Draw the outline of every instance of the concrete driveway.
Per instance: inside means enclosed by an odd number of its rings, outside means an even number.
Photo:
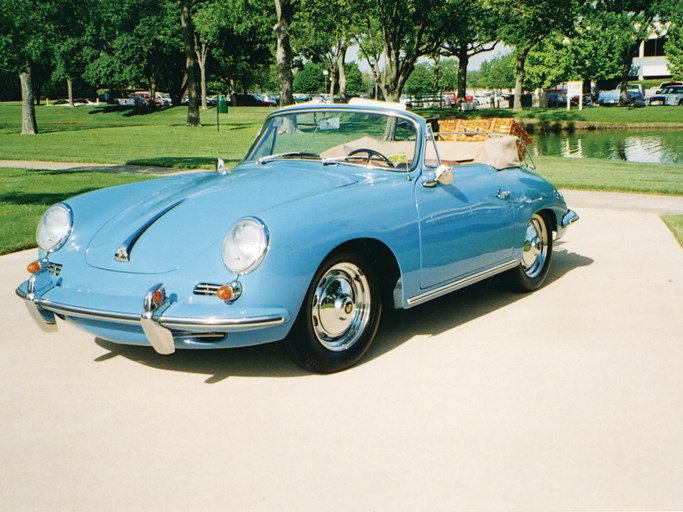
[[[657,198],[641,198],[633,205],[623,196],[567,192],[568,202],[582,217],[557,244],[549,283],[532,295],[513,295],[494,279],[417,308],[388,315],[369,357],[350,371],[328,376],[306,375],[289,362],[280,344],[228,351],[181,352],[164,358],[149,349],[113,345],[61,323],[58,335],[43,334],[31,322],[14,290],[33,255],[32,251],[0,257],[0,320],[3,326],[0,365],[0,509],[28,511],[158,510],[315,511],[419,511],[682,510],[683,498],[683,252],[656,213],[676,210],[682,201],[652,207]]]

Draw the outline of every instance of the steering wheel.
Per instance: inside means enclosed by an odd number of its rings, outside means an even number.
[[[391,167],[395,167],[393,163],[388,157],[377,151],[369,148],[359,148],[352,151],[347,155],[346,159],[353,158],[362,158],[360,157],[354,156],[360,153],[364,153],[368,155],[367,158],[368,163],[375,157],[384,163]]]

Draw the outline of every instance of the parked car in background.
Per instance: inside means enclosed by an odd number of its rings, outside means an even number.
[[[547,107],[566,107],[567,101],[566,91],[561,89],[551,89],[546,91],[547,101]]]
[[[100,338],[117,343],[152,346],[159,354],[170,354],[179,349],[236,348],[282,340],[292,360],[307,370],[324,373],[343,370],[360,361],[375,339],[383,309],[408,309],[500,273],[512,290],[529,293],[543,286],[550,268],[554,243],[578,217],[566,204],[560,192],[525,163],[517,138],[504,134],[477,141],[457,141],[433,134],[430,122],[398,105],[354,99],[347,105],[320,103],[289,106],[271,113],[242,161],[230,172],[219,162],[215,173],[190,173],[89,192],[49,207],[37,228],[38,258],[29,265],[27,279],[15,290],[43,330],[56,330],[58,320],[68,322]]]
[[[669,80],[671,81],[666,81],[659,84],[658,86],[649,88],[645,92],[645,98],[651,105],[650,100],[659,93],[659,92],[668,87],[675,86],[683,86],[683,81]]]
[[[172,106],[173,104],[172,100],[169,93],[158,92],[156,93],[155,94],[155,104],[159,105],[160,106]]]
[[[73,100],[73,107],[84,106],[98,106],[103,104],[95,100],[84,98],[78,98]],[[70,106],[69,99],[60,99],[58,100],[50,101],[49,104],[51,106]]]
[[[625,104],[628,106],[641,106],[645,105],[642,85],[636,84],[629,84],[626,89],[627,97]],[[600,92],[597,103],[601,106],[612,106],[619,105],[622,94],[622,87],[617,87],[616,89]]]
[[[259,94],[254,93],[246,94],[240,94],[236,93],[233,94],[234,104],[238,106],[255,106],[272,107],[277,106],[275,102],[264,98],[264,97]]]
[[[469,103],[474,101],[474,96],[466,94],[464,98],[460,99],[455,91],[447,91],[443,93],[443,99],[447,106],[451,107],[455,107],[459,103],[464,101]]]
[[[678,85],[676,86],[672,86],[666,87],[650,98],[647,102],[651,105],[656,105],[683,106],[683,85]]]

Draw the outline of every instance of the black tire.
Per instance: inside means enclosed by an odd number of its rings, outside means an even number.
[[[364,257],[351,253],[339,253],[329,258],[319,267],[309,287],[294,325],[284,342],[289,355],[296,364],[309,371],[320,373],[333,373],[349,368],[358,362],[368,350],[376,335],[382,312],[382,306],[379,282],[373,268]]]
[[[549,270],[552,258],[553,240],[552,226],[545,213],[535,213],[529,220],[526,230],[522,258],[519,266],[507,272],[506,276],[509,287],[514,291],[524,293],[537,290],[543,285]]]

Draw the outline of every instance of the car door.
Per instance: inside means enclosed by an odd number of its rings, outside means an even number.
[[[425,289],[478,273],[504,263],[510,262],[512,258],[514,234],[512,202],[509,190],[504,189],[504,183],[499,171],[486,164],[470,164],[454,167],[454,180],[448,185],[438,183],[433,187],[425,186],[425,179],[416,180],[415,191],[420,233],[421,273],[421,288]]]

